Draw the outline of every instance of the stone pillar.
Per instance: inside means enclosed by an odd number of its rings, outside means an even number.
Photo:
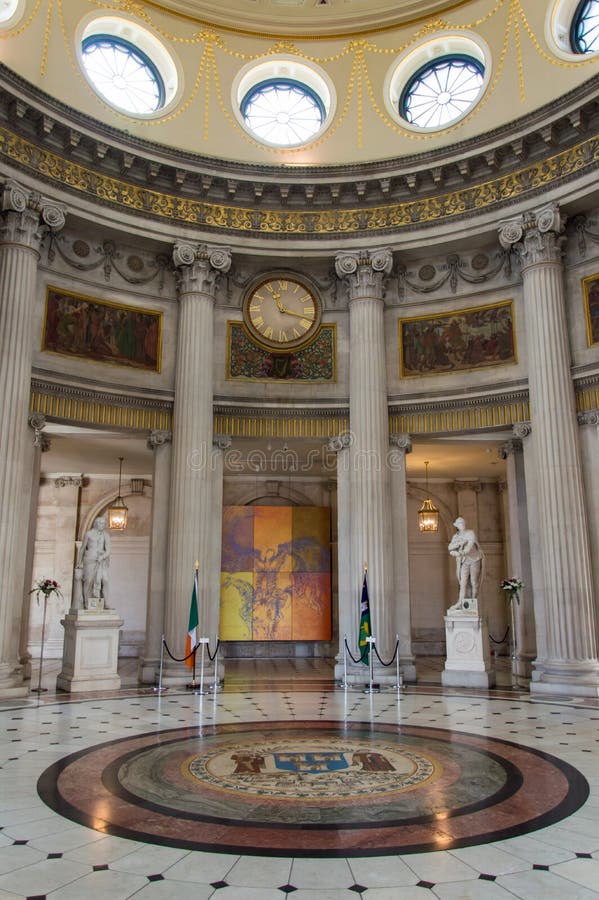
[[[519,578],[525,586],[520,593],[520,603],[514,605],[514,618],[516,637],[516,657],[513,675],[518,687],[527,687],[530,681],[532,662],[536,656],[534,608],[532,599],[534,595],[528,522],[528,502],[527,498],[522,439],[515,437],[500,447],[500,455],[506,462],[507,483],[502,493],[503,518],[504,522],[507,570],[504,577],[508,578],[513,577]],[[510,616],[508,609],[508,622],[511,628]]]
[[[138,664],[138,678],[141,683],[153,685],[158,678],[162,635],[164,627],[167,557],[168,525],[171,467],[171,432],[164,430],[153,430],[148,437],[147,445],[153,452],[152,505],[146,620],[146,631],[144,649]]]
[[[478,521],[479,520],[477,495],[481,492],[481,483],[477,480],[457,478],[454,482],[454,488],[457,494],[458,504],[458,516],[462,517],[466,522],[467,528],[473,530],[478,536]]]
[[[27,543],[24,539],[29,521],[32,465],[31,440],[28,431],[33,315],[36,296],[36,279],[40,243],[46,229],[59,230],[64,224],[65,218],[63,208],[8,179],[1,182],[0,243],[0,418],[0,507],[2,513],[0,520],[0,696],[22,696],[26,691],[23,681],[22,667],[18,661]]]
[[[528,356],[529,390],[533,429],[532,435],[537,473],[542,565],[545,576],[546,657],[535,661],[530,692],[597,696],[599,692],[599,662],[597,658],[597,624],[591,569],[590,548],[573,385],[571,376],[563,272],[563,222],[557,205],[548,205],[500,225],[500,241],[505,248],[513,245],[521,258]]]
[[[406,456],[412,449],[411,437],[406,434],[391,434],[390,441],[389,465],[391,476],[391,493],[394,583],[394,596],[393,613],[396,632],[399,636],[400,670],[405,681],[416,681],[416,669],[411,643],[411,621],[408,538]]]
[[[392,255],[389,249],[338,253],[335,262],[337,275],[347,284],[349,294],[350,344],[349,406],[352,441],[350,449],[350,493],[352,544],[350,577],[356,585],[354,594],[358,595],[364,563],[368,564],[368,581],[372,630],[380,656],[385,661],[391,657],[395,641],[393,622],[393,567],[391,529],[390,475],[387,460],[389,445],[389,431],[384,328],[384,283],[392,268]],[[393,671],[379,668],[377,678],[383,675]]]
[[[27,547],[24,569],[25,575],[20,633],[20,645],[19,660],[23,668],[24,679],[31,679],[31,655],[28,648],[29,638],[29,628],[32,594],[31,596],[32,581],[31,577],[35,548],[35,541],[41,465],[41,454],[50,449],[50,438],[42,432],[47,423],[44,415],[37,413],[29,415],[28,422],[34,434],[33,441],[33,453],[31,487],[29,514],[26,531],[24,537]]]
[[[209,600],[206,621],[201,627],[201,633],[210,638],[210,650],[213,655],[219,635],[220,617],[221,571],[224,464],[224,454],[231,447],[232,441],[230,435],[216,434],[213,440],[213,457],[212,509],[213,525],[208,557],[209,579]],[[224,661],[222,655],[219,661],[219,680],[224,674],[224,669],[220,666]]]
[[[591,542],[591,556],[594,574],[594,582],[596,606],[596,613],[599,618],[599,467],[597,463],[599,459],[599,409],[579,413],[578,420],[580,426],[581,444],[585,490],[588,505],[590,538]]]
[[[214,305],[216,285],[219,274],[228,272],[232,256],[228,249],[181,243],[174,246],[173,259],[179,275],[179,308],[170,501],[165,624],[165,637],[171,653],[179,658],[184,655],[195,560],[200,561],[198,609],[200,633],[204,633],[210,605],[210,578],[208,563],[211,534],[214,527],[212,507],[213,381],[214,331]],[[181,665],[170,665],[170,684],[185,681],[187,670]]]
[[[346,433],[330,439],[326,449],[337,454],[337,474],[336,495],[337,517],[337,564],[338,626],[339,648],[336,657],[335,678],[342,681],[344,673],[344,642],[346,638],[351,651],[356,657],[358,650],[358,635],[360,612],[359,605],[360,601],[361,583],[356,584],[350,573],[351,567],[350,488],[350,455],[351,435]],[[348,656],[347,663],[351,668],[351,661]]]

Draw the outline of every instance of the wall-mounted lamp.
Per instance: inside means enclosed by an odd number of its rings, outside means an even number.
[[[418,512],[418,520],[420,532],[432,533],[437,533],[439,525],[439,511],[433,504],[429,496],[428,475],[428,469],[429,461],[425,461],[425,487],[426,497],[421,507]]]
[[[121,494],[121,482],[123,457],[119,457],[119,471],[118,494],[117,498],[108,510],[109,529],[114,530],[125,530],[127,525],[128,512],[128,508],[125,504]]]

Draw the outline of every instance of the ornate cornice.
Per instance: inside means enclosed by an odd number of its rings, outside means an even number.
[[[206,233],[320,240],[337,236],[357,237],[426,226],[504,207],[518,199],[533,199],[542,191],[595,171],[599,160],[599,140],[593,126],[597,108],[597,78],[536,113],[472,141],[453,144],[451,148],[362,166],[294,167],[261,166],[221,161],[185,153],[134,137],[76,113],[26,84],[0,65],[0,79],[6,87],[0,95],[0,159],[15,168],[76,196],[144,217],[196,226]]]

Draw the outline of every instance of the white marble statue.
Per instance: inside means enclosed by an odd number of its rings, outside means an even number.
[[[83,594],[84,608],[89,608],[90,599],[103,599],[105,609],[108,605],[108,594],[110,547],[110,538],[105,529],[106,521],[104,517],[99,516],[94,521],[92,529],[87,531],[81,544],[76,565],[82,568]]]
[[[448,613],[460,611],[478,612],[478,592],[480,585],[484,560],[484,555],[474,531],[466,528],[466,523],[462,517],[458,517],[453,524],[457,530],[448,546],[449,554],[456,559],[456,573],[459,586],[459,594],[458,601],[448,608]]]

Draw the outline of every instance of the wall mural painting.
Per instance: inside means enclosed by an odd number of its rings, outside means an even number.
[[[160,372],[161,350],[162,313],[103,301],[48,287],[47,291],[42,343],[42,350],[97,361],[139,368],[147,371]]]
[[[228,322],[227,378],[231,380],[272,381],[329,382],[336,380],[335,370],[336,342],[335,326],[331,324],[321,326],[313,341],[306,347],[291,352],[281,353],[274,353],[259,347],[249,336],[240,322]]]
[[[412,377],[462,371],[482,367],[517,362],[512,300],[496,304],[429,316],[399,319],[400,377]]]
[[[225,508],[223,517],[220,640],[260,641],[331,640],[331,625],[330,523],[328,508],[312,507],[274,507],[234,506]]]
[[[587,337],[589,346],[599,343],[599,274],[583,279],[583,289],[585,304],[585,311],[587,327]]]

